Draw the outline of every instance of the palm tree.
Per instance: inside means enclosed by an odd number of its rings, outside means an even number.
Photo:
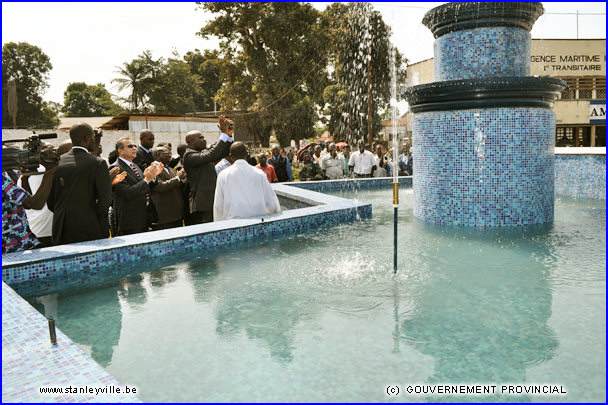
[[[140,107],[145,105],[149,95],[150,91],[158,72],[162,67],[163,60],[161,58],[156,61],[152,59],[151,51],[145,51],[142,55],[130,62],[124,62],[122,67],[118,67],[116,72],[122,76],[112,80],[113,83],[117,83],[117,87],[119,91],[129,88],[131,89],[131,93],[127,100],[130,104],[133,111],[138,111]]]

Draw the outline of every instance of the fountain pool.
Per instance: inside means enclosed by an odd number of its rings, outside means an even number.
[[[576,402],[605,400],[605,201],[556,198],[554,224],[516,228],[468,229],[433,226],[413,220],[414,198],[411,189],[402,190],[399,217],[399,273],[392,274],[392,215],[390,190],[347,191],[338,195],[372,203],[374,215],[370,220],[288,236],[281,240],[262,239],[252,243],[234,244],[197,257],[177,257],[173,265],[148,264],[141,274],[141,264],[133,264],[133,274],[98,287],[27,298],[41,313],[56,317],[58,327],[122,383],[138,387],[138,398],[144,401],[359,401],[366,402],[459,401]],[[488,396],[445,396],[387,395],[386,387],[414,384],[547,384],[563,386],[568,394],[555,396],[498,395]]]

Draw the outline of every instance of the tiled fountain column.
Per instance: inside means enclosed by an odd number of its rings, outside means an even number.
[[[544,79],[526,77],[530,71],[531,26],[542,13],[541,3],[449,3],[429,11],[422,22],[435,34],[435,83],[410,88],[405,92],[414,115],[413,121],[414,171],[413,177],[414,201],[414,216],[426,222],[445,225],[487,227],[532,225],[553,221],[554,191],[554,140],[556,118],[550,107],[559,94],[560,84],[550,80],[548,91]]]
[[[545,223],[553,221],[554,193],[554,158],[553,153],[555,116],[552,111],[539,108],[493,108],[419,113],[414,116],[413,128],[416,157],[414,161],[414,216],[430,223],[462,226],[507,226]]]

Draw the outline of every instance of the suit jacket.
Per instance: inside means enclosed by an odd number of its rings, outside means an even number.
[[[137,154],[133,161],[142,171],[146,169],[154,160],[153,154],[151,152],[147,152],[139,145],[137,148]]]
[[[108,237],[108,212],[112,199],[112,190],[107,163],[101,158],[77,148],[61,156],[58,166],[54,175],[51,193],[47,202],[49,209],[54,212],[53,221],[53,243],[58,244],[74,243],[104,238]]]
[[[180,220],[183,218],[183,205],[181,185],[181,180],[177,177],[175,172],[171,168],[166,166],[167,171],[163,170],[156,180],[156,185],[151,193],[151,197],[156,209],[158,216],[158,224],[163,224]]]
[[[116,218],[118,233],[134,230],[143,231],[147,230],[149,224],[147,202],[147,196],[150,192],[150,187],[143,179],[143,171],[136,165],[142,180],[139,179],[130,166],[119,158],[110,167],[118,166],[121,170],[127,173],[126,178],[121,182],[113,186],[113,201]]]
[[[229,154],[231,142],[220,141],[211,149],[199,152],[192,149],[187,149],[183,158],[183,166],[186,171],[188,181],[190,184],[190,212],[205,211],[213,211],[213,205],[217,176],[214,165],[214,163],[220,160]]]

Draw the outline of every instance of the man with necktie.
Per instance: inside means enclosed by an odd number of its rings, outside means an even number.
[[[163,169],[163,164],[151,164],[149,167],[142,171],[133,161],[137,154],[136,146],[130,138],[120,138],[116,144],[116,150],[118,154],[118,160],[110,167],[118,167],[127,173],[126,178],[121,182],[113,186],[114,209],[116,213],[118,235],[125,235],[148,231],[150,224],[148,210],[151,203],[150,194],[150,184]]]

